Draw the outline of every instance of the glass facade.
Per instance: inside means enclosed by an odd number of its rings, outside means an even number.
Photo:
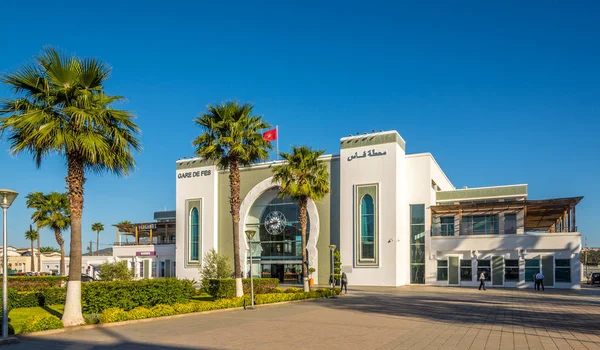
[[[246,230],[256,230],[251,246],[251,251],[253,262],[252,276],[268,278],[278,278],[281,283],[302,283],[302,247],[301,230],[299,216],[299,204],[290,197],[278,198],[279,190],[274,188],[263,193],[250,208],[246,223]],[[310,236],[310,218],[307,219],[307,242]],[[246,274],[248,277],[250,268],[248,263]]]
[[[519,281],[519,261],[518,259],[516,260],[505,260],[505,281]]]
[[[525,281],[528,282],[534,282],[534,277],[540,270],[540,259],[526,259],[525,262]]]
[[[460,263],[460,280],[463,281],[472,281],[472,261],[470,260],[461,260]]]
[[[410,253],[411,275],[411,283],[420,284],[425,283],[425,208],[424,204],[418,204],[416,205],[410,205]]]
[[[504,234],[516,234],[517,232],[517,218],[516,214],[505,214],[504,217]]]
[[[440,236],[454,236],[454,217],[452,216],[450,217],[441,217],[440,230]]]
[[[570,283],[571,283],[570,259],[556,259],[555,262],[555,282]]]
[[[437,260],[437,280],[440,281],[448,281],[448,260]]]
[[[461,235],[474,235],[495,234],[499,234],[498,215],[482,215],[478,216],[463,216],[461,224]]]
[[[194,207],[190,212],[190,236],[189,259],[191,261],[199,261],[199,214],[198,209]]]
[[[360,260],[375,260],[374,241],[374,202],[372,197],[368,194],[362,197],[360,208]]]

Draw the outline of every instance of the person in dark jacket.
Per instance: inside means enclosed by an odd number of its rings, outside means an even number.
[[[347,287],[348,281],[347,276],[345,272],[342,273],[341,282],[341,288],[340,292],[343,291],[345,291],[345,294],[347,294]]]

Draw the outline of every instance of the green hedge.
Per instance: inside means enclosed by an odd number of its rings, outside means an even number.
[[[63,328],[63,324],[61,320],[55,316],[36,316],[28,319],[25,323],[23,327],[21,332],[24,333],[35,332],[39,331],[55,329],[59,329]]]
[[[207,292],[216,299],[229,298],[234,298],[236,293],[235,288],[235,279],[231,278],[224,279],[209,279]],[[254,294],[263,294],[272,293],[278,286],[279,280],[275,278],[253,278]],[[250,294],[250,279],[242,279],[243,284],[244,294]]]
[[[161,279],[129,281],[97,282],[82,284],[82,304],[84,313],[99,313],[106,309],[113,308],[119,308],[127,311],[140,306],[147,307],[152,307],[158,304],[164,304],[169,305],[177,303],[187,302],[195,293],[192,281],[173,278],[161,278]]]
[[[236,298],[220,299],[213,302],[199,302],[177,303],[170,305],[157,305],[151,308],[138,307],[126,312],[123,308],[112,308],[104,310],[100,316],[100,323],[106,323],[140,319],[174,315],[230,308],[241,307],[249,304],[249,295],[242,298]],[[262,294],[255,295],[255,302],[257,305],[287,301],[329,297],[332,291],[328,289],[321,289],[309,292]],[[339,294],[339,288],[335,292]]]
[[[66,290],[63,288],[49,288],[41,292],[19,292],[13,289],[8,289],[8,301],[9,311],[16,308],[24,308],[51,305],[61,305],[65,303],[66,295]],[[0,288],[0,293],[2,292]],[[1,304],[0,309],[1,311]]]
[[[29,292],[38,291],[42,291],[47,288],[60,287],[62,283],[67,281],[67,277],[57,276],[8,276],[8,285],[9,289],[14,289],[18,291],[25,291]]]

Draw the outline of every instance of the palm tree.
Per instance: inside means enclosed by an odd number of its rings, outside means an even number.
[[[25,232],[25,235],[26,239],[31,241],[31,272],[35,272],[35,261],[34,256],[35,258],[34,251],[34,243],[33,243],[38,237],[38,233],[35,229],[34,231],[31,225],[30,226],[29,230]]]
[[[241,297],[243,293],[241,263],[239,250],[240,246],[239,238],[240,182],[240,167],[249,165],[258,161],[267,159],[269,151],[272,147],[269,142],[263,139],[260,130],[271,126],[263,121],[261,116],[251,116],[253,106],[247,103],[240,105],[236,102],[228,102],[218,105],[209,105],[206,112],[194,120],[202,129],[203,133],[192,142],[196,148],[196,155],[210,161],[214,161],[220,169],[229,169],[230,193],[230,213],[232,217],[234,253],[234,268],[236,279],[236,296]]]
[[[104,230],[104,228],[103,224],[98,222],[99,223],[94,223],[92,226],[92,231],[96,232],[97,234],[97,245],[96,254],[98,257],[99,253],[99,233]],[[90,253],[91,255],[91,252]]]
[[[64,240],[62,236],[62,232],[69,228],[71,224],[71,218],[69,210],[69,199],[67,194],[65,193],[52,192],[44,196],[44,201],[41,210],[44,215],[39,218],[38,225],[39,228],[49,228],[54,232],[56,240],[60,248],[61,257],[60,266],[60,274],[64,275],[66,270],[65,263]],[[70,262],[71,269],[73,268]]]
[[[280,156],[287,162],[273,168],[273,182],[279,184],[280,188],[279,195],[280,199],[288,196],[297,201],[299,206],[299,217],[301,229],[302,251],[302,263],[303,284],[305,293],[309,291],[307,268],[307,262],[308,260],[306,247],[307,205],[309,199],[315,201],[322,199],[329,191],[329,176],[326,164],[318,158],[325,152],[321,150],[315,150],[306,146],[292,147],[292,153],[280,153]]]
[[[1,76],[0,80],[9,86],[17,97],[5,101],[0,108],[0,114],[8,114],[6,118],[0,119],[0,132],[7,131],[11,153],[30,152],[33,156],[36,164],[39,168],[43,159],[51,153],[57,153],[66,160],[67,168],[66,180],[71,218],[70,269],[65,307],[62,319],[65,326],[84,324],[81,308],[81,267],[82,243],[81,238],[85,175],[89,171],[100,173],[106,171],[121,175],[127,174],[135,168],[132,150],[140,151],[141,145],[135,135],[140,132],[130,112],[111,108],[112,104],[124,100],[119,96],[109,96],[105,94],[103,85],[110,75],[110,66],[93,58],[69,57],[51,48],[46,48],[32,63],[15,72]]]
[[[41,243],[40,238],[38,221],[43,214],[41,210],[44,200],[44,194],[40,191],[29,193],[26,197],[26,204],[27,208],[35,210],[31,217],[31,218],[36,225],[36,231],[38,232],[37,239],[37,245],[38,251],[37,256],[38,264],[38,268],[41,272]]]

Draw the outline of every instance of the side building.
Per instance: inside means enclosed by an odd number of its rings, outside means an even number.
[[[340,251],[342,267],[352,285],[383,286],[399,286],[411,284],[474,286],[481,271],[488,272],[491,287],[531,287],[533,282],[532,276],[537,270],[544,273],[546,286],[561,288],[580,288],[581,235],[576,228],[575,207],[582,197],[541,200],[529,200],[527,194],[527,185],[516,185],[456,190],[430,153],[406,154],[406,143],[395,130],[347,137],[340,139],[340,154],[322,156],[330,174],[331,192],[320,201],[308,203],[308,266],[316,270],[311,276],[316,284],[326,284],[331,270],[331,244]],[[273,182],[272,168],[281,162],[276,161],[257,164],[241,169],[241,200],[239,238],[244,275],[279,278],[282,283],[300,283],[302,263],[302,257],[297,204],[289,198],[280,198],[278,184]],[[202,159],[196,158],[176,161],[176,275],[180,278],[200,279],[199,270],[203,255],[211,249],[233,257],[232,219],[229,202],[229,173]],[[255,232],[251,250],[244,233],[247,229]],[[248,265],[252,253],[253,267]]]

